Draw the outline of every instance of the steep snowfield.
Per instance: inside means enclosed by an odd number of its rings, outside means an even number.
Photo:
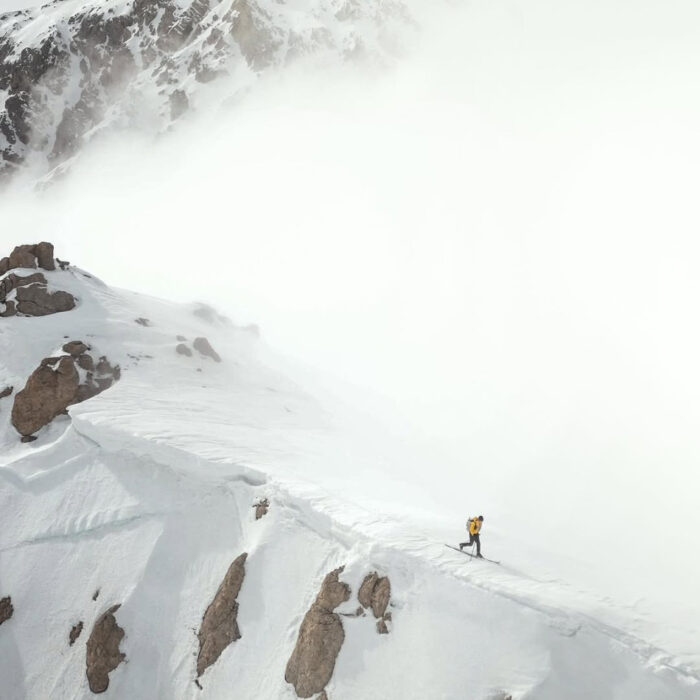
[[[213,313],[197,315],[200,305],[178,305],[110,288],[76,268],[46,274],[49,282],[76,295],[80,305],[73,311],[40,318],[0,318],[0,387],[13,384],[17,392],[42,358],[57,352],[66,339],[81,339],[122,367],[122,379],[105,393],[70,409],[70,417],[57,418],[32,444],[21,444],[9,420],[12,397],[0,401],[0,597],[11,595],[15,615],[0,626],[0,697],[8,700],[91,697],[85,673],[85,642],[98,615],[120,602],[117,620],[126,633],[121,645],[127,660],[111,673],[107,698],[295,698],[295,692],[283,677],[300,625],[326,574],[340,565],[353,594],[336,612],[355,613],[361,580],[371,570],[390,577],[391,588],[389,635],[378,635],[373,617],[342,617],[346,637],[327,691],[329,698],[484,699],[488,698],[677,700],[700,697],[700,660],[697,654],[679,658],[637,633],[642,627],[633,607],[625,609],[580,590],[576,581],[540,578],[537,563],[542,552],[531,549],[531,568],[518,570],[508,563],[521,543],[487,527],[489,553],[503,559],[502,566],[472,560],[442,546],[458,536],[461,524],[446,524],[439,513],[415,510],[416,495],[396,464],[363,445],[356,429],[345,429],[342,410],[318,400],[274,368],[280,364],[251,328],[240,328]],[[195,685],[198,630],[203,614],[232,560],[247,551],[246,576],[238,598],[241,639],[231,644]],[[206,336],[223,360],[176,354],[177,336]],[[265,496],[271,503],[269,514],[256,522],[252,505]],[[68,646],[69,630],[81,619],[85,627],[75,645]],[[569,562],[560,561],[561,571],[573,571]],[[687,635],[688,650],[698,637]]]

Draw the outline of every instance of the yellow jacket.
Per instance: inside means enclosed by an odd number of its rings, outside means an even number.
[[[467,524],[469,533],[472,535],[478,534],[481,528],[482,522],[478,518],[474,517],[474,518],[469,519]]]

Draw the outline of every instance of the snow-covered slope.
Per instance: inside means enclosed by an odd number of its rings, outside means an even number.
[[[219,98],[236,97],[250,87],[261,73],[305,56],[319,55],[346,58],[362,56],[383,61],[395,50],[395,28],[408,26],[407,12],[398,0],[306,0],[282,3],[266,0],[55,0],[44,5],[17,3],[17,8],[0,15],[0,177],[9,175],[24,163],[34,164],[40,174],[64,164],[79,151],[81,145],[108,129],[135,127],[154,134],[162,132],[190,108],[205,99],[204,86],[216,80]]]
[[[397,503],[378,510],[376,497],[392,491],[392,481],[345,431],[332,406],[324,405],[274,369],[277,361],[252,328],[240,328],[202,304],[178,305],[110,288],[76,267],[45,273],[50,285],[70,292],[79,301],[75,310],[36,318],[19,316],[0,319],[0,387],[14,385],[16,394],[0,400],[0,598],[10,597],[14,615],[0,625],[0,684],[3,700],[91,697],[86,674],[86,642],[97,620],[116,605],[115,619],[125,633],[119,647],[126,660],[110,673],[106,698],[297,698],[284,673],[302,623],[326,575],[341,566],[340,580],[350,585],[350,597],[337,608],[345,636],[326,690],[328,698],[410,698],[665,699],[700,698],[700,666],[692,659],[680,660],[635,634],[634,619],[623,609],[612,610],[558,581],[538,580],[536,573],[475,561],[444,547],[440,538],[450,536],[401,511],[401,489],[393,489]],[[56,354],[66,339],[80,339],[121,366],[121,379],[108,390],[60,415],[29,444],[21,443],[9,419],[12,400],[42,358]],[[247,552],[237,614],[240,636],[195,682],[200,622],[230,564]],[[385,634],[379,634],[371,611],[356,617],[360,585],[371,571],[387,577],[392,585]],[[196,337],[206,337],[221,357],[220,363],[192,348]],[[490,551],[508,551],[508,540],[493,534]],[[254,503],[269,499],[269,512],[256,521]],[[74,644],[69,644],[69,632],[81,621],[84,628]],[[182,344],[192,355],[175,351]]]

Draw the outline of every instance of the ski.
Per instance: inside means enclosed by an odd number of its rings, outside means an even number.
[[[501,562],[487,558],[483,556],[479,557],[470,553],[460,549],[457,547],[447,544],[445,546],[450,548],[461,553],[474,559],[480,559],[496,564],[500,565]]]

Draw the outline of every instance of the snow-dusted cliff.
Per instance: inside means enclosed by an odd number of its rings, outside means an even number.
[[[53,264],[45,246],[22,250],[2,264],[44,264],[43,269],[13,267],[2,276],[16,275],[7,302],[23,288],[22,277],[43,274],[48,291],[72,295],[74,308],[37,315],[20,311],[0,324],[0,446],[0,685],[3,699],[85,698],[102,691],[111,698],[244,698],[258,700],[303,697],[365,699],[581,699],[677,700],[700,698],[700,667],[690,658],[682,660],[639,635],[635,613],[584,593],[563,579],[542,579],[534,565],[529,572],[507,564],[520,544],[487,527],[489,552],[503,558],[501,566],[472,560],[442,545],[454,539],[455,527],[433,512],[427,524],[400,507],[410,476],[398,482],[345,427],[333,405],[320,401],[275,369],[278,362],[251,327],[239,327],[205,305],[178,305],[110,288],[77,267]],[[61,365],[78,365],[75,388],[98,377],[87,356],[104,358],[120,371],[98,396],[70,395],[68,408],[21,443],[13,407],[38,367],[46,378],[40,390],[55,398],[59,386],[49,381]],[[394,499],[377,508],[378,493]]]
[[[399,0],[304,0],[300,2],[277,2],[270,0],[58,0],[42,5],[36,4],[0,15],[0,178],[31,162],[39,173],[49,172],[75,155],[83,144],[105,129],[135,127],[154,134],[164,131],[187,110],[198,105],[204,86],[216,81],[218,92],[225,97],[237,96],[250,87],[262,72],[289,64],[292,60],[313,55],[386,61],[396,49],[396,29],[410,24],[407,12]]]

